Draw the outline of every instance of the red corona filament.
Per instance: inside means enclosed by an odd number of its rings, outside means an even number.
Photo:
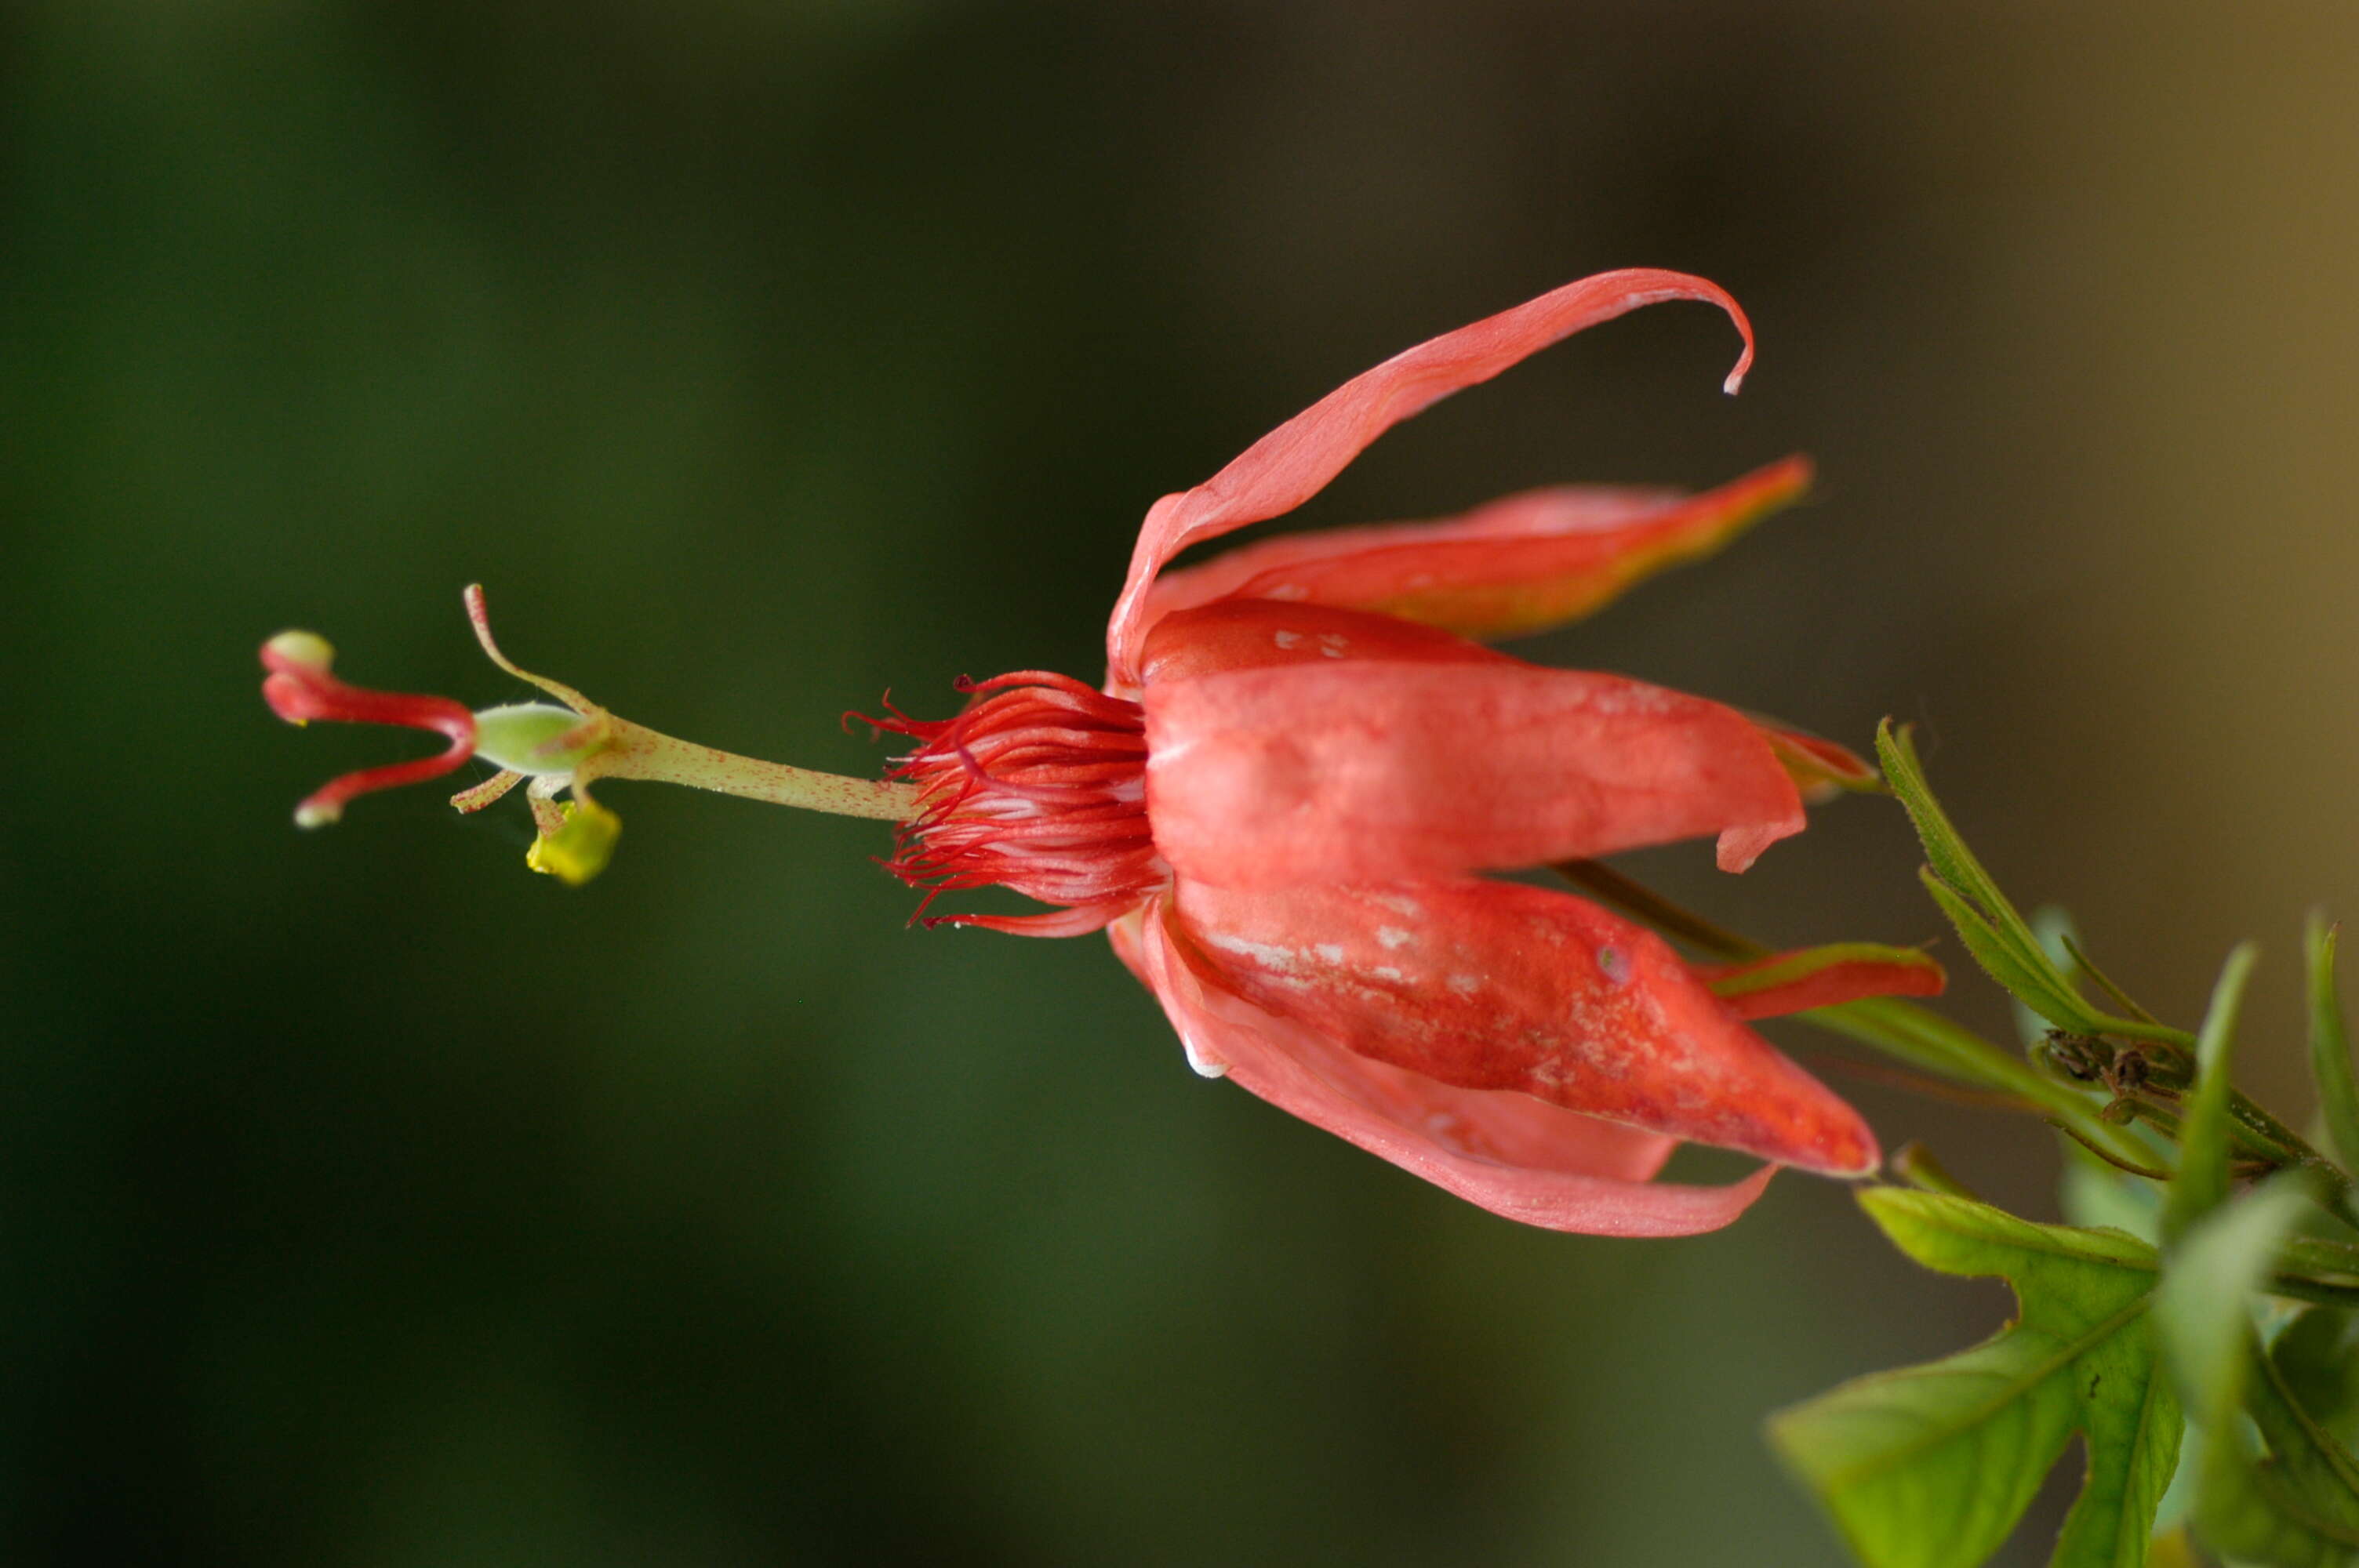
[[[895,761],[890,776],[918,785],[922,810],[900,827],[887,869],[907,883],[928,890],[919,917],[924,925],[975,925],[1025,935],[1071,935],[1099,929],[1121,915],[1170,874],[1153,845],[1145,806],[1146,741],[1141,707],[1056,674],[1025,670],[957,687],[974,697],[963,713],[944,721],[914,720],[886,701],[887,718],[849,717],[919,741],[918,748]],[[923,909],[943,892],[995,884],[1065,909],[1029,916],[923,915]]]

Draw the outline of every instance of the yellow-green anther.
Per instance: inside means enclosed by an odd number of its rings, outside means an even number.
[[[557,808],[562,823],[555,832],[543,834],[527,849],[527,864],[531,871],[556,876],[570,886],[580,886],[595,877],[608,863],[620,832],[619,819],[611,812],[589,800],[561,802]]]

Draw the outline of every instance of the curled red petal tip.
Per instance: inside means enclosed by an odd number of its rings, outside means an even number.
[[[317,719],[413,728],[444,735],[451,744],[440,755],[342,774],[299,803],[295,815],[299,827],[317,827],[338,821],[346,804],[359,795],[438,777],[456,770],[474,754],[476,730],[474,716],[460,702],[439,697],[383,692],[353,686],[332,676],[333,648],[324,640],[308,632],[287,632],[272,638],[260,648],[260,662],[268,673],[261,687],[266,703],[284,720],[299,725]]]

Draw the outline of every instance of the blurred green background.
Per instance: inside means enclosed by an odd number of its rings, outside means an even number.
[[[0,10],[0,654],[9,673],[0,871],[0,1560],[320,1565],[870,1563],[1824,1564],[1836,1550],[1757,1442],[1760,1415],[1854,1372],[1955,1348],[1999,1322],[1998,1290],[1909,1273],[1828,1183],[1788,1175],[1737,1228],[1685,1242],[1609,1242],[1516,1229],[1186,1070],[1167,1027],[1100,944],[910,932],[875,827],[625,785],[615,866],[579,894],[525,873],[520,806],[458,821],[427,791],[366,800],[333,832],[296,834],[288,809],[332,772],[419,749],[384,732],[278,727],[255,698],[255,643],[288,623],[330,634],[353,678],[488,702],[519,695],[473,651],[457,589],[484,580],[509,651],[640,720],[736,750],[861,772],[878,753],[835,721],[880,693],[940,712],[954,676],[1042,665],[1090,676],[1137,516],[1343,378],[1419,339],[1608,265],[1681,266],[1730,286],[1759,324],[1762,364],[1740,400],[1715,392],[1734,345],[1712,312],[1668,307],[1604,328],[1402,428],[1303,514],[1306,522],[1431,514],[1547,480],[1713,482],[1797,448],[1823,464],[1819,503],[1529,653],[1691,687],[1864,744],[1883,713],[1926,722],[1936,782],[2020,897],[2067,900],[2118,978],[2184,1019],[2234,937],[2272,943],[2250,1038],[2256,1087],[2295,1107],[2292,934],[2311,900],[2359,910],[2354,490],[2359,13],[2333,5],[1142,4],[20,2]],[[1734,881],[1696,845],[1640,858],[1663,885],[1777,941],[1937,935],[1896,810],[1858,801]],[[2054,1157],[2039,1130],[1844,1081],[1892,1145],[1922,1135],[1990,1194],[2047,1214]],[[2004,1030],[1992,992],[1962,974],[1957,1008]]]

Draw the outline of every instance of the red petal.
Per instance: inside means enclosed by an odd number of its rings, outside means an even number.
[[[1159,901],[1109,928],[1116,952],[1158,999],[1195,1054],[1220,1062],[1233,1079],[1259,1098],[1485,1209],[1513,1220],[1563,1231],[1617,1236],[1679,1236],[1717,1229],[1734,1220],[1758,1197],[1774,1166],[1726,1187],[1650,1184],[1673,1141],[1568,1112],[1519,1094],[1459,1089],[1349,1053],[1310,1031],[1207,985],[1174,946]]]
[[[1146,641],[1141,676],[1145,687],[1239,669],[1296,665],[1329,665],[1340,660],[1439,665],[1469,664],[1532,666],[1448,632],[1368,611],[1257,599],[1226,599],[1199,608],[1179,611],[1158,620]]]
[[[1648,304],[1689,298],[1718,305],[1731,315],[1746,344],[1723,386],[1734,393],[1753,358],[1750,325],[1732,297],[1704,278],[1654,269],[1630,269],[1594,276],[1413,347],[1349,382],[1266,436],[1204,484],[1159,500],[1145,518],[1124,589],[1109,622],[1110,677],[1117,690],[1136,684],[1139,649],[1148,623],[1147,595],[1162,565],[1192,544],[1289,511],[1317,492],[1386,429],[1462,388],[1482,383],[1562,338]]]
[[[1374,888],[1304,887],[1246,894],[1180,881],[1174,897],[1178,928],[1223,989],[1351,1053],[1468,1090],[1516,1090],[1570,1110],[1833,1174],[1862,1174],[1878,1162],[1874,1136],[1850,1107],[1736,1020],[1660,938],[1607,911],[1560,892],[1520,885],[1461,879]]]
[[[1798,498],[1810,480],[1810,463],[1798,455],[1700,496],[1627,489],[1556,487],[1509,496],[1448,521],[1391,524],[1278,537],[1242,546],[1200,567],[1161,574],[1148,597],[1147,620],[1233,596],[1342,606],[1376,611],[1487,641],[1527,634],[1588,614],[1657,569],[1710,553],[1757,518]]]
[[[1587,857],[1721,832],[1723,866],[1742,871],[1764,847],[1806,825],[1796,787],[1750,720],[1720,705],[1614,676],[1540,668],[1509,659],[1432,665],[1353,660],[1348,642],[1327,658],[1152,683],[1146,691],[1148,815],[1158,849],[1181,874],[1235,887],[1264,887],[1318,881],[1385,881]]]

